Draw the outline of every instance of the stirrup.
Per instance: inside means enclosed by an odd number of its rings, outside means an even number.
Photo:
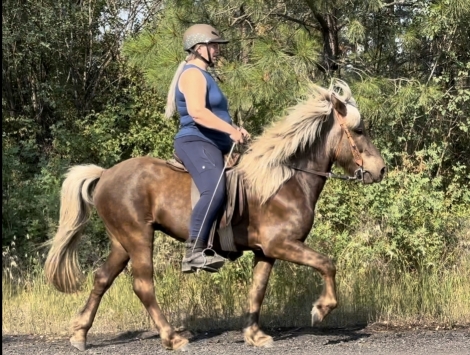
[[[183,260],[182,265],[182,273],[193,273],[202,270],[213,273],[218,271],[225,263],[226,259],[219,255],[213,249],[207,248],[201,251],[202,259],[202,263],[200,262],[193,265],[193,259],[188,261]],[[198,255],[193,258],[195,259],[200,258]],[[208,255],[207,252],[213,253],[213,255]]]

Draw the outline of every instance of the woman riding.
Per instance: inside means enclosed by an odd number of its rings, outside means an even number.
[[[183,37],[183,48],[189,54],[179,66],[173,78],[168,95],[165,116],[171,118],[177,109],[180,119],[180,128],[175,137],[174,146],[176,154],[181,160],[193,179],[200,193],[200,198],[192,210],[186,254],[182,263],[182,271],[189,273],[201,269],[208,271],[217,271],[224,263],[225,259],[215,253],[209,257],[204,252],[207,247],[210,229],[225,201],[224,155],[229,153],[233,144],[241,143],[250,136],[245,129],[234,126],[228,110],[228,101],[207,69],[213,66],[219,54],[219,45],[229,42],[221,38],[217,30],[208,24],[196,24],[187,29]]]

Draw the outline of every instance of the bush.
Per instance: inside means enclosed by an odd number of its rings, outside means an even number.
[[[348,265],[352,263],[366,267],[372,264],[381,265],[392,263],[401,270],[417,269],[452,262],[460,231],[470,216],[464,208],[470,201],[470,193],[456,184],[450,184],[445,190],[439,177],[431,180],[429,170],[414,171],[408,167],[404,169],[391,171],[382,183],[368,186],[360,186],[339,181],[332,181],[327,184],[317,206],[317,218],[309,243],[338,259],[338,263]]]

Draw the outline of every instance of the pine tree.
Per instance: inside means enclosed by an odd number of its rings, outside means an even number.
[[[223,81],[223,89],[228,97],[234,120],[245,125],[255,134],[282,113],[284,109],[302,98],[309,83],[328,85],[332,77],[341,77],[349,83],[371,130],[380,147],[384,148],[389,164],[398,166],[402,164],[403,154],[422,160],[423,151],[430,165],[437,166],[432,174],[450,174],[454,160],[461,161],[468,169],[469,123],[462,108],[469,105],[468,77],[469,65],[468,41],[469,35],[468,25],[470,2],[466,0],[417,1],[353,1],[349,2],[314,0],[296,1],[245,1],[235,0],[194,2],[185,0],[166,2],[152,26],[124,45],[124,52],[146,75],[148,83],[164,96],[177,65],[184,57],[181,42],[183,31],[193,23],[211,23],[231,40],[216,70]]]

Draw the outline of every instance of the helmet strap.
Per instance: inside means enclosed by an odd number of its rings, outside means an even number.
[[[208,47],[207,43],[206,46],[207,52],[209,59],[210,60],[208,60],[199,54],[194,48],[190,48],[189,50],[194,56],[203,61],[209,66],[207,67],[213,68],[214,66]],[[223,83],[223,80],[214,72],[213,71],[214,76],[222,83]]]
[[[199,59],[200,59],[204,62],[210,67],[213,67],[214,65],[209,51],[208,44],[205,44],[207,52],[208,58],[208,59],[205,58],[192,48],[189,49],[189,51],[193,54]]]

